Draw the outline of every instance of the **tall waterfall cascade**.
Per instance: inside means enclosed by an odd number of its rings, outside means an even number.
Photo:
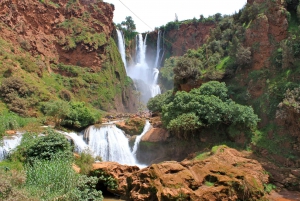
[[[127,74],[127,68],[126,55],[125,42],[123,33],[119,30],[117,28],[116,32],[117,30],[118,42],[118,49],[121,55],[122,60],[124,64],[126,72]]]
[[[159,94],[162,94],[159,85],[157,84],[159,72],[159,66],[161,62],[160,57],[162,48],[161,47],[161,37],[162,35],[160,30],[158,34],[156,59],[155,60],[154,66],[149,66],[146,61],[147,54],[147,44],[146,46],[147,38],[147,33],[143,39],[143,34],[138,34],[136,37],[136,57],[135,55],[136,60],[135,65],[129,66],[125,66],[126,68],[127,75],[133,79],[135,83],[136,87],[139,92],[140,96],[140,102],[146,104],[150,98],[154,97]],[[121,38],[123,38],[122,34],[118,34],[118,44],[120,45]],[[123,52],[123,49],[119,47],[119,51],[123,59],[123,54],[125,54],[125,50]],[[121,46],[125,48],[125,46]]]
[[[18,134],[14,136],[4,137],[3,141],[0,145],[0,161],[5,159],[11,151],[17,147],[20,143],[22,138],[22,135],[20,134]]]

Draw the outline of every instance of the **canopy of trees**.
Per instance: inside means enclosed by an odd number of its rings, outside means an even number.
[[[225,83],[221,83],[216,81],[212,81],[204,84],[200,87],[192,90],[188,93],[183,91],[176,93],[172,101],[162,106],[162,117],[163,123],[167,128],[175,133],[180,137],[185,136],[198,130],[199,128],[213,126],[223,124],[230,126],[231,125],[238,127],[246,128],[250,129],[256,126],[259,119],[256,114],[255,115],[251,106],[244,106],[236,103],[229,98],[227,93],[228,91]],[[152,103],[154,101],[153,98],[149,104],[148,103],[149,108],[155,108]],[[162,99],[159,96],[157,100]],[[162,101],[158,101],[159,105]]]

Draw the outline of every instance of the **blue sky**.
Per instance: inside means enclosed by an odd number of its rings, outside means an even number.
[[[104,0],[104,2],[111,3],[115,5],[114,17],[114,23],[120,23],[125,20],[125,16],[132,16],[137,28],[137,31],[141,33],[154,30],[155,27],[159,27],[175,19],[175,12],[177,15],[179,21],[187,19],[197,18],[198,19],[201,14],[207,17],[216,13],[228,14],[232,14],[242,8],[246,4],[247,0]],[[138,18],[124,6],[125,5],[138,16]],[[140,18],[141,20],[137,19]]]

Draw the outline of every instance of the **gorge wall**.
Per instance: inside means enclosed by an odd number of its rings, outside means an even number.
[[[115,111],[122,112],[135,111],[135,96],[132,92],[132,82],[127,79],[125,69],[112,36],[115,28],[112,21],[114,8],[113,5],[96,0],[89,1],[85,0],[78,1],[66,0],[41,1],[23,0],[6,0],[0,2],[0,34],[1,42],[7,45],[2,47],[2,67],[1,72],[10,71],[9,77],[19,76],[21,74],[29,75],[34,77],[33,82],[39,83],[37,88],[43,88],[48,87],[45,100],[51,99],[50,94],[58,97],[61,90],[70,92],[74,100],[83,101],[91,104],[96,108],[108,111]],[[54,76],[56,80],[52,81],[53,85],[45,82],[51,80]],[[53,86],[55,82],[60,86]],[[30,61],[32,65],[27,65]],[[61,80],[60,84],[57,79]]]

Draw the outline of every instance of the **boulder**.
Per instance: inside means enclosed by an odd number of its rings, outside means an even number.
[[[124,199],[137,201],[152,200],[166,201],[171,200],[260,200],[264,195],[264,186],[268,181],[268,175],[259,163],[255,160],[245,158],[246,155],[234,149],[224,146],[220,146],[212,152],[208,153],[203,157],[195,158],[191,160],[185,160],[181,162],[172,161],[168,161],[158,164],[154,164],[146,168],[139,170],[139,168],[134,166],[123,166],[116,163],[109,162],[101,163],[94,165],[94,169],[100,169],[105,171],[118,180],[118,189],[112,190],[112,192],[121,195]]]

